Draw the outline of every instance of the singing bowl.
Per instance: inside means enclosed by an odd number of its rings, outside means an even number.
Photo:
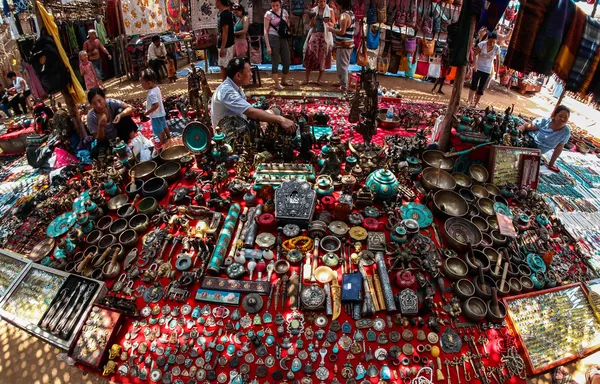
[[[475,289],[472,282],[466,279],[461,279],[455,283],[453,288],[455,295],[463,300],[466,300],[471,297],[475,294]]]
[[[485,302],[481,299],[477,297],[470,297],[464,302],[463,307],[463,312],[468,319],[474,322],[478,322],[482,320],[486,317],[487,313],[487,306]]]
[[[501,283],[501,275],[500,273],[500,277],[496,279],[496,287],[497,293],[498,295],[503,297],[508,295],[510,292],[510,288],[508,278],[505,282],[502,290],[500,289]]]
[[[487,222],[489,227],[488,232],[490,232],[494,230],[498,230],[499,229],[499,225],[496,216],[494,215],[495,216],[491,216],[486,219]]]
[[[110,228],[110,232],[113,236],[117,237],[124,231],[128,228],[128,222],[125,218],[121,218],[115,221],[114,221]],[[100,242],[99,245],[100,247]]]
[[[144,181],[140,179],[136,179],[128,184],[126,187],[125,191],[129,198],[134,198],[136,194],[141,194],[144,183]]]
[[[119,243],[122,245],[127,248],[131,248],[137,245],[137,244],[139,237],[138,233],[135,230],[131,229],[127,229],[121,233],[119,237]]]
[[[466,251],[469,242],[472,247],[476,247],[482,241],[482,235],[480,230],[470,221],[461,217],[453,217],[445,221],[444,227],[445,236],[451,248],[459,252]]]
[[[433,203],[434,211],[441,217],[446,219],[452,217],[462,217],[466,215],[469,208],[467,203],[457,192],[446,190],[441,190],[436,192],[433,199]]]
[[[474,195],[476,199],[485,198],[489,197],[489,191],[484,187],[480,185],[474,185],[470,188],[473,195]]]
[[[398,116],[394,116],[392,120],[393,121],[388,121],[387,118],[387,114],[385,113],[379,113],[377,117],[377,122],[379,127],[383,128],[381,129],[392,130],[398,128],[400,125],[400,119]]]
[[[495,308],[496,308],[492,303],[490,300],[487,304],[487,319],[492,322],[501,322],[505,319],[507,312],[507,310],[505,306],[502,301],[497,301],[497,312]],[[508,286],[508,284],[505,285]]]
[[[529,292],[533,290],[534,288],[534,284],[533,280],[529,277],[525,276],[521,276],[519,280],[521,284],[523,293],[524,292]]]
[[[497,196],[501,196],[501,192],[499,188],[493,184],[489,183],[485,183],[484,186],[491,196],[488,197],[493,198],[494,198]]]
[[[111,216],[105,216],[101,218],[100,218],[97,223],[96,225],[98,230],[105,232],[109,229],[112,224],[114,220]]]
[[[492,267],[492,269],[494,269],[497,263],[499,258],[501,257],[499,252],[495,249],[490,247],[485,247],[482,252],[486,255]]]
[[[484,273],[490,271],[490,262],[486,255],[482,252],[478,250],[473,250],[473,255],[471,258],[468,253],[465,257],[465,262],[469,269],[469,273],[472,275],[476,275],[478,272],[478,268],[481,267]]]
[[[498,247],[506,245],[508,238],[500,233],[499,230],[492,230],[490,234],[492,238],[494,245],[494,246],[498,246]]]
[[[122,206],[126,204],[128,200],[128,196],[124,194],[120,194],[115,196],[108,201],[107,205],[109,209],[114,211],[119,209]]]
[[[508,206],[508,202],[504,197],[499,195],[495,195],[493,199],[495,202],[502,203],[507,206]]]
[[[153,197],[146,197],[139,202],[138,207],[138,211],[149,216],[152,216],[156,211],[158,207],[157,200]]]
[[[143,233],[147,230],[149,223],[149,218],[146,214],[142,213],[139,213],[131,218],[129,221],[129,227],[136,231],[139,235]]]
[[[170,185],[180,177],[181,164],[177,162],[168,162],[163,164],[157,168],[154,172],[155,177],[159,177],[164,178]]]
[[[488,198],[480,198],[477,202],[477,207],[479,210],[482,216],[487,217],[494,215],[495,213],[494,208],[493,210],[494,201]]]
[[[157,167],[157,163],[153,161],[147,161],[136,164],[129,172],[130,177],[135,173],[135,179],[138,180],[146,181],[151,178],[153,174]]]
[[[454,172],[456,173],[452,173],[452,175],[455,180],[457,184],[457,188],[470,188],[472,185],[472,180],[466,175],[462,173],[460,173]]]
[[[168,188],[166,180],[162,178],[158,177],[154,177],[146,182],[143,187],[142,194],[143,192],[144,197],[154,197],[158,201],[162,200],[166,196],[168,192]]]
[[[276,262],[275,261],[274,269],[275,273],[281,275],[285,274],[289,271],[290,267],[289,261],[281,259]]]
[[[477,226],[482,233],[488,231],[489,227],[487,222],[483,217],[479,216],[475,216],[471,218],[471,222]]]
[[[493,246],[493,241],[491,237],[488,233],[482,233],[482,240],[479,246],[480,248],[482,247],[484,248]]]
[[[443,264],[443,270],[444,274],[449,280],[454,281],[458,281],[465,277],[466,277],[468,269],[464,261],[456,257],[450,257],[445,260]]]
[[[124,205],[117,210],[117,216],[121,218],[129,219],[137,213],[136,207],[134,206],[130,203]]]
[[[190,154],[187,148],[183,145],[177,145],[162,151],[160,155],[160,159],[162,163],[173,162],[179,162],[181,158],[185,156]]]
[[[431,167],[427,167],[422,172],[421,179],[421,183],[423,187],[427,192],[431,191],[435,192],[439,190],[454,190],[456,186],[456,182],[452,176],[452,175],[445,171],[444,170]]]
[[[434,150],[428,150],[423,153],[421,157],[424,163],[429,167],[437,168],[446,171],[450,171],[454,168],[455,158],[444,157],[444,153],[442,151]]]
[[[469,175],[473,181],[477,183],[482,184],[486,182],[489,176],[489,174],[486,168],[481,165],[477,164],[473,164],[469,169]]]
[[[459,194],[469,203],[474,202],[475,200],[475,196],[471,190],[469,189],[463,188],[459,190]]]
[[[99,240],[98,245],[98,250],[101,252],[105,250],[107,248],[111,247],[115,244],[116,240],[115,236],[111,234],[106,234]]]
[[[95,229],[97,230],[93,230],[89,233],[87,235],[85,239],[85,242],[91,246],[97,244],[100,239],[103,235],[102,231]]]
[[[324,251],[333,253],[337,252],[340,248],[341,247],[341,243],[340,239],[334,236],[326,236],[321,240],[320,245],[321,247]]]
[[[523,288],[519,279],[517,278],[510,278],[508,281],[508,283],[510,287],[510,293],[514,295],[520,293],[523,289]]]

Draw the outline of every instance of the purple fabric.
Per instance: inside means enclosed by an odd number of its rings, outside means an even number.
[[[571,0],[558,0],[556,7],[551,7],[540,29],[537,34],[531,58],[531,71],[546,75],[550,74],[557,55],[560,49],[565,34],[569,29],[575,10],[576,4]]]
[[[35,71],[31,65],[27,63],[23,62],[23,65],[27,73],[29,78],[29,82],[28,84],[32,93],[33,97],[39,99],[43,98],[47,95]]]

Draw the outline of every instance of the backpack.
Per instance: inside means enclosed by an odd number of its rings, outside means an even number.
[[[69,84],[70,80],[70,73],[61,58],[56,45],[52,37],[48,36],[42,36],[35,42],[31,51],[31,63],[36,73],[45,92],[49,95],[59,92]]]
[[[277,15],[273,10],[269,11],[280,19],[279,26],[277,29],[271,22],[270,25],[276,30],[277,30],[279,37],[283,38],[287,38],[291,37],[291,36],[288,23],[281,16],[283,15]]]

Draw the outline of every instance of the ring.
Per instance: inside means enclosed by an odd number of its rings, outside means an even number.
[[[425,351],[430,352],[432,348],[433,347],[429,344],[428,344],[426,345],[425,346]]]
[[[425,351],[425,346],[421,344],[419,344],[416,349],[417,349],[417,352],[421,353]]]
[[[409,365],[410,361],[411,360],[407,357],[406,357],[402,359],[402,365],[406,366]]]

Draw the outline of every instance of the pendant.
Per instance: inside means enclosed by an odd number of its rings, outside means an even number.
[[[355,379],[357,380],[361,380],[365,377],[366,371],[366,370],[362,364],[360,362],[356,367],[356,374]]]
[[[271,314],[267,312],[263,314],[263,323],[268,324],[268,323],[272,323],[273,319]]]
[[[297,357],[293,359],[291,367],[292,372],[297,372],[302,368],[302,364],[301,360]]]
[[[318,368],[316,372],[316,377],[320,380],[326,380],[329,376],[329,371],[326,367],[322,366]]]

